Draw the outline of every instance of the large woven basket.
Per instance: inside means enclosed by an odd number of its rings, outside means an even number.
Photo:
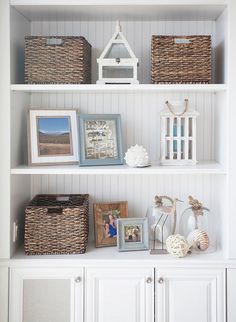
[[[32,84],[85,84],[91,83],[91,46],[84,37],[49,37],[31,36],[25,38],[25,83]]]
[[[86,194],[82,195],[38,195],[30,202],[25,211],[25,253],[29,255],[40,254],[68,254],[85,253],[88,240],[89,224],[88,218],[89,204],[89,195]]]
[[[152,40],[151,59],[152,63],[151,72],[152,83],[211,83],[211,36],[161,36],[153,35]]]

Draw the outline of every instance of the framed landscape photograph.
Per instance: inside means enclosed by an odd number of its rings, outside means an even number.
[[[128,214],[128,205],[127,201],[119,201],[121,202],[103,203],[98,203],[94,204],[94,221],[95,239],[95,243],[96,247],[117,246],[117,222],[119,218],[127,218]]]
[[[81,166],[106,165],[116,165],[123,164],[123,152],[121,130],[121,119],[119,114],[99,114],[91,115],[80,115],[79,118],[79,142],[80,146],[79,157],[79,162]]]
[[[118,241],[117,243],[119,252],[120,251],[129,251],[144,250],[148,250],[149,248],[148,226],[148,222],[147,218],[129,218],[125,219],[119,219],[118,222]]]
[[[28,147],[29,165],[39,165],[70,164],[76,164],[78,161],[78,141],[77,118],[77,110],[29,110],[28,121]]]

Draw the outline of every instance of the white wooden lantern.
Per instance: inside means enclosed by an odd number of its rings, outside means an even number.
[[[138,84],[139,82],[137,79],[137,72],[138,60],[135,56],[131,48],[126,39],[121,31],[121,27],[119,22],[117,22],[116,31],[107,45],[101,55],[97,60],[99,67],[99,78],[96,84]]]
[[[197,163],[196,156],[196,119],[199,114],[197,111],[188,109],[188,101],[187,98],[184,102],[184,107],[179,101],[174,104],[170,104],[167,100],[166,107],[161,113],[161,165],[194,165]],[[182,111],[178,111],[181,109],[182,107]]]

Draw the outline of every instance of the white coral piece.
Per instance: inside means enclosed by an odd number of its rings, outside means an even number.
[[[150,165],[149,155],[148,154],[145,148],[136,144],[135,146],[131,146],[128,150],[125,155],[125,160],[127,165],[131,167],[144,167]]]
[[[178,234],[176,235],[171,235],[167,238],[166,243],[167,252],[174,256],[180,258],[186,256],[189,250],[190,246],[188,242],[185,238],[184,236]]]

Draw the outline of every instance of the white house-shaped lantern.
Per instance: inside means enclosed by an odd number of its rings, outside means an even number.
[[[196,156],[196,119],[199,114],[197,111],[188,109],[188,100],[185,100],[185,106],[184,110],[180,113],[175,113],[173,106],[166,102],[166,108],[160,113],[161,119],[161,165],[194,165],[197,163]]]
[[[116,31],[107,45],[101,55],[97,60],[99,67],[99,78],[96,84],[138,84],[137,76],[137,72],[138,60],[135,56],[131,48],[126,39],[121,31],[121,27],[119,22],[117,22]]]

